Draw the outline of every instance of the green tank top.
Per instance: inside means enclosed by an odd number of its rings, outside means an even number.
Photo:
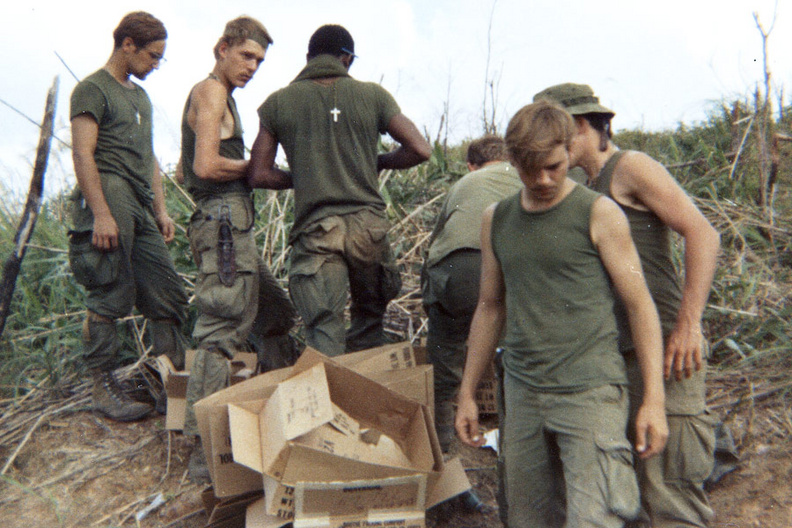
[[[196,137],[195,133],[188,123],[187,117],[192,95],[192,91],[184,107],[181,130],[182,134],[182,162],[186,188],[196,201],[225,194],[251,193],[251,189],[244,178],[226,182],[217,182],[199,179],[192,169],[195,157],[195,143]],[[244,152],[243,131],[234,98],[229,94],[227,98],[227,104],[232,114],[234,121],[234,129],[231,137],[221,140],[218,153],[223,157],[231,159],[244,159]]]
[[[570,194],[554,207],[541,212],[527,212],[521,207],[519,194],[502,201],[496,206],[491,229],[492,246],[504,277],[507,316],[503,361],[505,370],[535,390],[550,392],[577,392],[605,385],[626,383],[625,366],[617,347],[617,333],[613,307],[613,296],[608,275],[590,238],[591,207],[600,195],[577,184]]]
[[[674,328],[682,296],[679,276],[672,259],[671,238],[671,231],[656,214],[650,211],[644,211],[619,204],[629,221],[632,237],[638,251],[647,284],[658,311],[664,336],[668,336]],[[592,185],[594,190],[612,198],[611,187],[612,178],[616,167],[626,151],[617,151],[607,162]],[[616,309],[620,349],[625,351],[634,349],[631,337],[627,315],[621,302],[617,302]]]

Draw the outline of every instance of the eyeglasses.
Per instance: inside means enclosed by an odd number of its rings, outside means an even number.
[[[138,48],[138,51],[143,51],[149,56],[152,61],[159,63],[163,63],[167,62],[166,58],[161,54],[150,50],[146,48]]]
[[[352,56],[353,59],[358,57],[355,53],[351,51],[344,47],[343,48],[342,46],[341,51],[347,54]]]

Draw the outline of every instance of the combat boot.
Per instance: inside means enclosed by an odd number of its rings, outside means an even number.
[[[148,404],[134,400],[122,390],[112,371],[104,371],[98,370],[93,372],[93,405],[95,410],[113,420],[122,422],[139,420],[151,412],[152,407]]]

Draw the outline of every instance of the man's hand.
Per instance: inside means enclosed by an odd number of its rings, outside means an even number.
[[[114,251],[118,246],[119,229],[116,222],[112,215],[108,213],[107,215],[99,216],[94,217],[92,241],[93,246],[102,251]]]
[[[640,459],[647,459],[660,453],[665,447],[669,434],[664,405],[643,404],[639,409],[635,419],[636,432],[635,449]]]
[[[175,237],[175,225],[172,219],[166,214],[161,214],[156,217],[157,224],[166,244],[173,241]]]
[[[481,447],[486,442],[479,430],[479,424],[478,417],[479,413],[477,403],[471,398],[460,398],[456,414],[455,427],[458,435],[461,441],[466,444],[475,447]]]
[[[691,377],[694,371],[699,371],[703,366],[702,351],[702,334],[700,322],[694,323],[678,322],[667,341],[664,360],[664,377],[669,380],[672,373],[677,381]]]

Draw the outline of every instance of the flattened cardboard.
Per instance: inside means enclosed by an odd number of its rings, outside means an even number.
[[[423,474],[400,477],[344,482],[298,482],[295,488],[295,505],[294,528],[339,528],[355,526],[377,526],[421,528],[425,526],[425,503],[427,476]]]

